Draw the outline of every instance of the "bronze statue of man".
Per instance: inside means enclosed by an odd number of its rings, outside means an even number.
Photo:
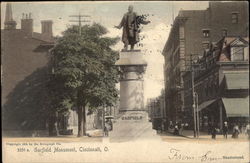
[[[122,18],[121,22],[118,26],[114,26],[119,29],[123,27],[122,42],[123,40],[124,46],[124,50],[128,50],[128,45],[131,45],[131,50],[135,49],[134,48],[134,46],[139,40],[139,25],[142,24],[148,24],[149,22],[150,21],[145,21],[142,19],[137,19],[140,18],[134,11],[133,13],[133,7],[131,4],[128,8],[128,12],[124,14],[123,18]]]

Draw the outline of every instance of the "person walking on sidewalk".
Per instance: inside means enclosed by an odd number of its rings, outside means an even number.
[[[174,127],[174,133],[172,134],[176,135],[179,135],[179,128],[177,122],[176,123]]]
[[[164,120],[161,124],[161,133],[164,133],[165,131],[165,127],[164,122],[165,124]]]
[[[250,124],[247,124],[246,127],[245,132],[248,136],[248,139],[250,139]]]
[[[223,127],[223,134],[224,138],[226,138],[227,140],[228,130],[228,125],[226,121],[225,120]]]
[[[236,125],[234,125],[233,131],[232,138],[238,138],[239,133],[240,133],[239,127],[236,123]]]
[[[216,139],[217,128],[216,128],[215,124],[212,124],[211,129],[211,131],[212,139]]]
[[[212,126],[211,122],[208,122],[208,135],[210,135],[212,130]]]
[[[108,137],[109,135],[110,127],[111,127],[109,123],[108,124],[108,120],[106,120],[104,126],[104,136]]]

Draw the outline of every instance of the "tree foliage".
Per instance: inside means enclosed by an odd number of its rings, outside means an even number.
[[[117,42],[118,38],[103,37],[107,33],[107,29],[99,24],[94,24],[90,26],[86,25],[81,28],[81,35],[79,35],[79,26],[72,26],[63,32],[63,36],[59,38],[56,45],[51,52],[52,54],[54,69],[54,74],[50,81],[49,85],[51,92],[51,103],[53,111],[64,111],[74,106],[79,109],[88,106],[91,108],[102,106],[113,106],[118,97],[118,92],[115,87],[115,85],[118,81],[118,70],[114,63],[118,58],[118,53],[109,48]],[[85,117],[85,109],[83,115]]]

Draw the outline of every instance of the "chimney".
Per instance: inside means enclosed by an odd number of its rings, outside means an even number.
[[[23,13],[22,15],[21,24],[21,30],[23,30],[27,36],[32,36],[33,30],[33,19],[31,17],[31,13],[28,14],[30,15],[26,14]]]
[[[16,29],[16,23],[13,19],[12,14],[12,8],[11,3],[7,3],[6,6],[5,20],[4,25],[4,29]]]
[[[53,35],[52,28],[52,24],[53,24],[52,20],[45,20],[41,21],[41,30],[42,38],[46,40],[48,40],[52,39]]]

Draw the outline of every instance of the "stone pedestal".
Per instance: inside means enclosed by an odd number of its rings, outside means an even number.
[[[120,81],[120,100],[119,115],[115,119],[113,130],[110,134],[110,141],[117,142],[129,141],[133,141],[139,139],[147,139],[152,137],[157,134],[152,129],[152,125],[148,119],[148,114],[144,106],[144,95],[143,76],[145,72],[147,64],[143,57],[143,55],[140,50],[135,50],[133,51],[124,51],[120,52],[120,59],[116,63],[117,66],[119,66],[121,72]]]
[[[143,58],[143,56],[140,50],[134,50],[132,51],[124,51],[120,52],[120,58],[116,63],[116,65],[120,67],[120,70],[122,73],[120,77],[120,105],[119,112],[134,111],[144,111],[144,94],[143,77],[147,64],[146,62]]]

